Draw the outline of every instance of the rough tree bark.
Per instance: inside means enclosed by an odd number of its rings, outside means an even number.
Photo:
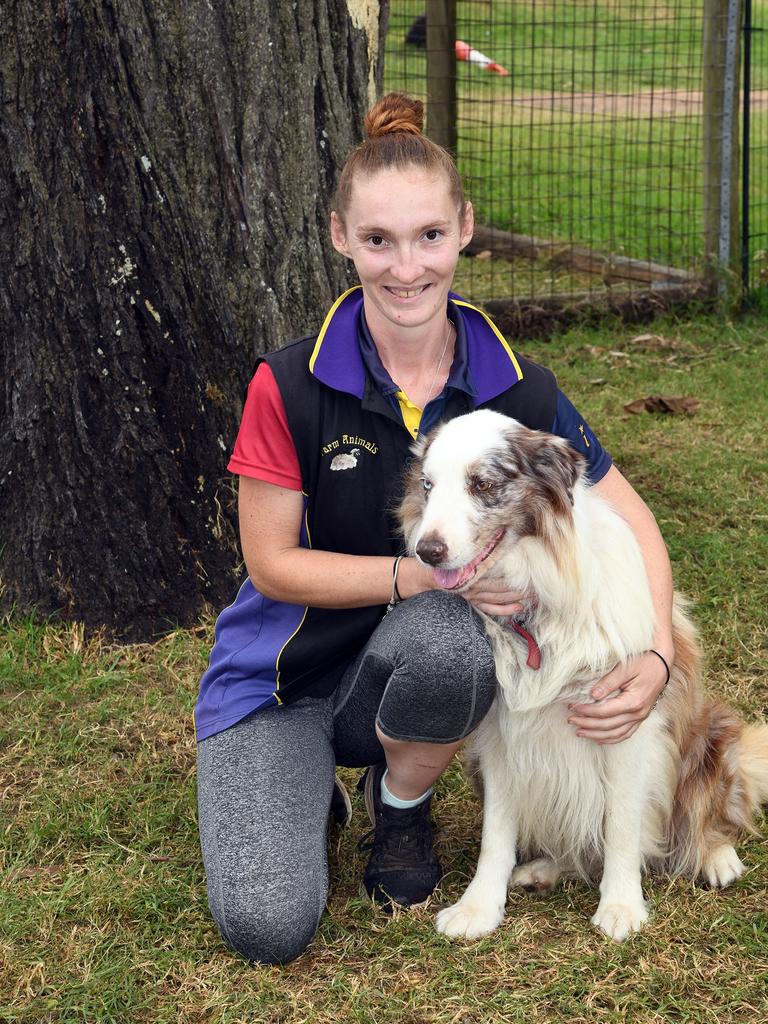
[[[347,283],[346,269],[332,251],[327,232],[328,203],[340,162],[357,139],[364,110],[374,95],[383,35],[383,9],[376,0],[184,0],[21,0],[0,6],[0,562],[1,607],[57,614],[134,639],[195,620],[206,602],[218,607],[232,595],[235,554],[231,487],[225,469],[253,356],[315,326],[322,311]]]

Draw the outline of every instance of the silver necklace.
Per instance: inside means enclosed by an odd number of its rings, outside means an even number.
[[[452,321],[448,318],[447,331],[442,351],[426,396],[424,407],[428,404],[444,358],[447,350],[448,344],[452,334],[453,326]]]

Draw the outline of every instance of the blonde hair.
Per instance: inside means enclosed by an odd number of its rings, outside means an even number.
[[[368,112],[364,120],[365,139],[349,156],[342,170],[332,206],[337,215],[343,220],[350,203],[353,184],[357,175],[369,177],[382,170],[393,168],[403,169],[412,166],[437,174],[444,173],[448,181],[451,195],[457,206],[460,223],[464,221],[466,203],[462,182],[454,161],[450,153],[423,135],[424,107],[421,102],[399,92],[393,92],[384,96]]]

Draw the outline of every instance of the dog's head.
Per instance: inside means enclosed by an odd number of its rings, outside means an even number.
[[[524,537],[537,537],[548,543],[571,519],[574,489],[585,468],[584,460],[565,439],[529,429],[513,419],[489,410],[481,410],[452,420],[439,427],[414,447],[415,458],[408,473],[405,496],[398,512],[409,550],[434,569],[438,584],[445,589],[460,589],[470,582],[496,549],[507,548]]]

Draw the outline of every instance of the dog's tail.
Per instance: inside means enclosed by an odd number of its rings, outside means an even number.
[[[768,804],[768,725],[751,725],[744,727],[739,747],[739,760],[750,805],[755,809]]]
[[[768,725],[746,725],[730,706],[704,698],[698,679],[699,669],[694,632],[684,619],[675,633],[677,692],[669,695],[677,705],[677,713],[667,720],[680,754],[677,788],[674,796],[666,870],[694,878],[707,873],[706,867],[717,850],[734,845],[741,834],[755,832],[753,820],[760,807],[768,802]]]
[[[689,744],[682,757],[672,819],[673,837],[671,863],[667,866],[674,872],[695,878],[702,874],[713,854],[720,848],[735,845],[740,835],[754,832],[753,819],[760,806],[768,801],[768,726],[746,726],[732,709],[720,703],[706,702],[693,722]]]

